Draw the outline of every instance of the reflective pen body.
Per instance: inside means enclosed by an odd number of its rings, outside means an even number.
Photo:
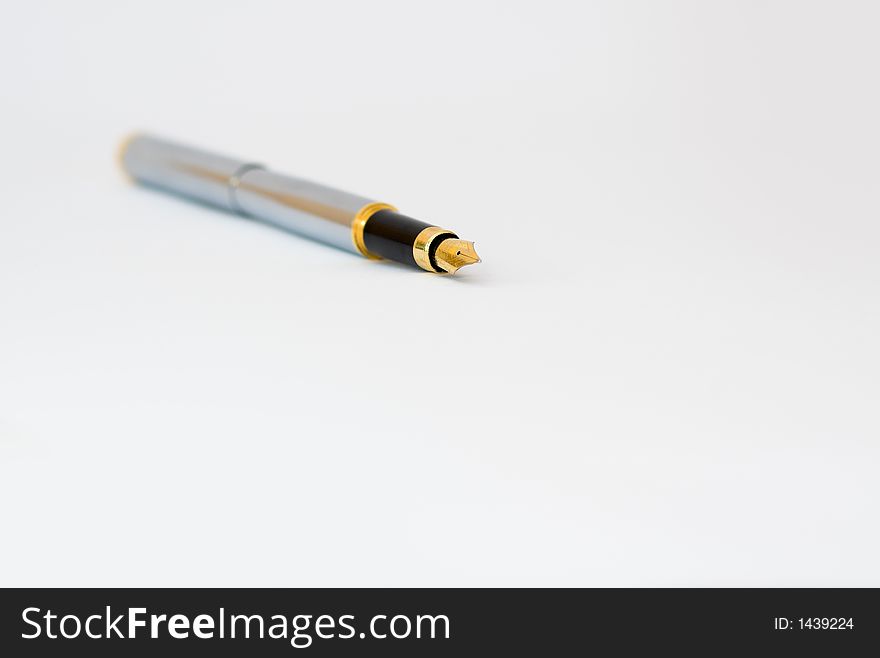
[[[471,243],[461,240],[452,232],[400,214],[392,205],[296,177],[273,172],[255,162],[227,157],[146,135],[135,135],[124,142],[120,156],[122,167],[135,181],[252,218],[314,240],[371,258],[385,258],[439,273],[452,273],[462,266],[479,261]]]

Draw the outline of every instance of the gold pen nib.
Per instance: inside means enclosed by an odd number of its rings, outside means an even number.
[[[451,238],[447,238],[440,243],[435,254],[435,258],[437,265],[448,273],[453,274],[459,269],[464,266],[481,262],[481,260],[475,251],[473,242]]]

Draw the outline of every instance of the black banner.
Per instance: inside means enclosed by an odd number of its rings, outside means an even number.
[[[880,646],[880,603],[876,589],[621,589],[616,590],[480,589],[323,589],[8,589],[0,592],[0,656],[88,655],[93,656],[146,655],[177,656],[210,655],[421,656],[491,654],[569,655],[594,651],[626,654],[645,650],[682,655],[712,655],[721,651],[774,652],[783,655],[861,655]]]

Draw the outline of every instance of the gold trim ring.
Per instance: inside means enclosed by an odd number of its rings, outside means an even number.
[[[454,233],[446,229],[432,226],[422,230],[417,236],[413,245],[413,257],[419,267],[429,272],[440,273],[444,272],[444,270],[434,267],[431,262],[430,257],[430,252],[433,241],[440,236],[446,236],[447,238],[456,237]]]
[[[381,261],[381,257],[371,253],[366,247],[364,240],[364,229],[367,222],[375,213],[384,210],[397,211],[397,208],[389,204],[379,202],[375,202],[366,205],[359,210],[352,221],[352,236],[353,242],[358,252],[367,258]]]

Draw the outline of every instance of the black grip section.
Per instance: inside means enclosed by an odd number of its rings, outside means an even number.
[[[390,210],[381,210],[370,216],[364,227],[364,244],[369,252],[378,256],[401,263],[418,267],[413,255],[413,245],[419,233],[432,225],[409,217]]]

